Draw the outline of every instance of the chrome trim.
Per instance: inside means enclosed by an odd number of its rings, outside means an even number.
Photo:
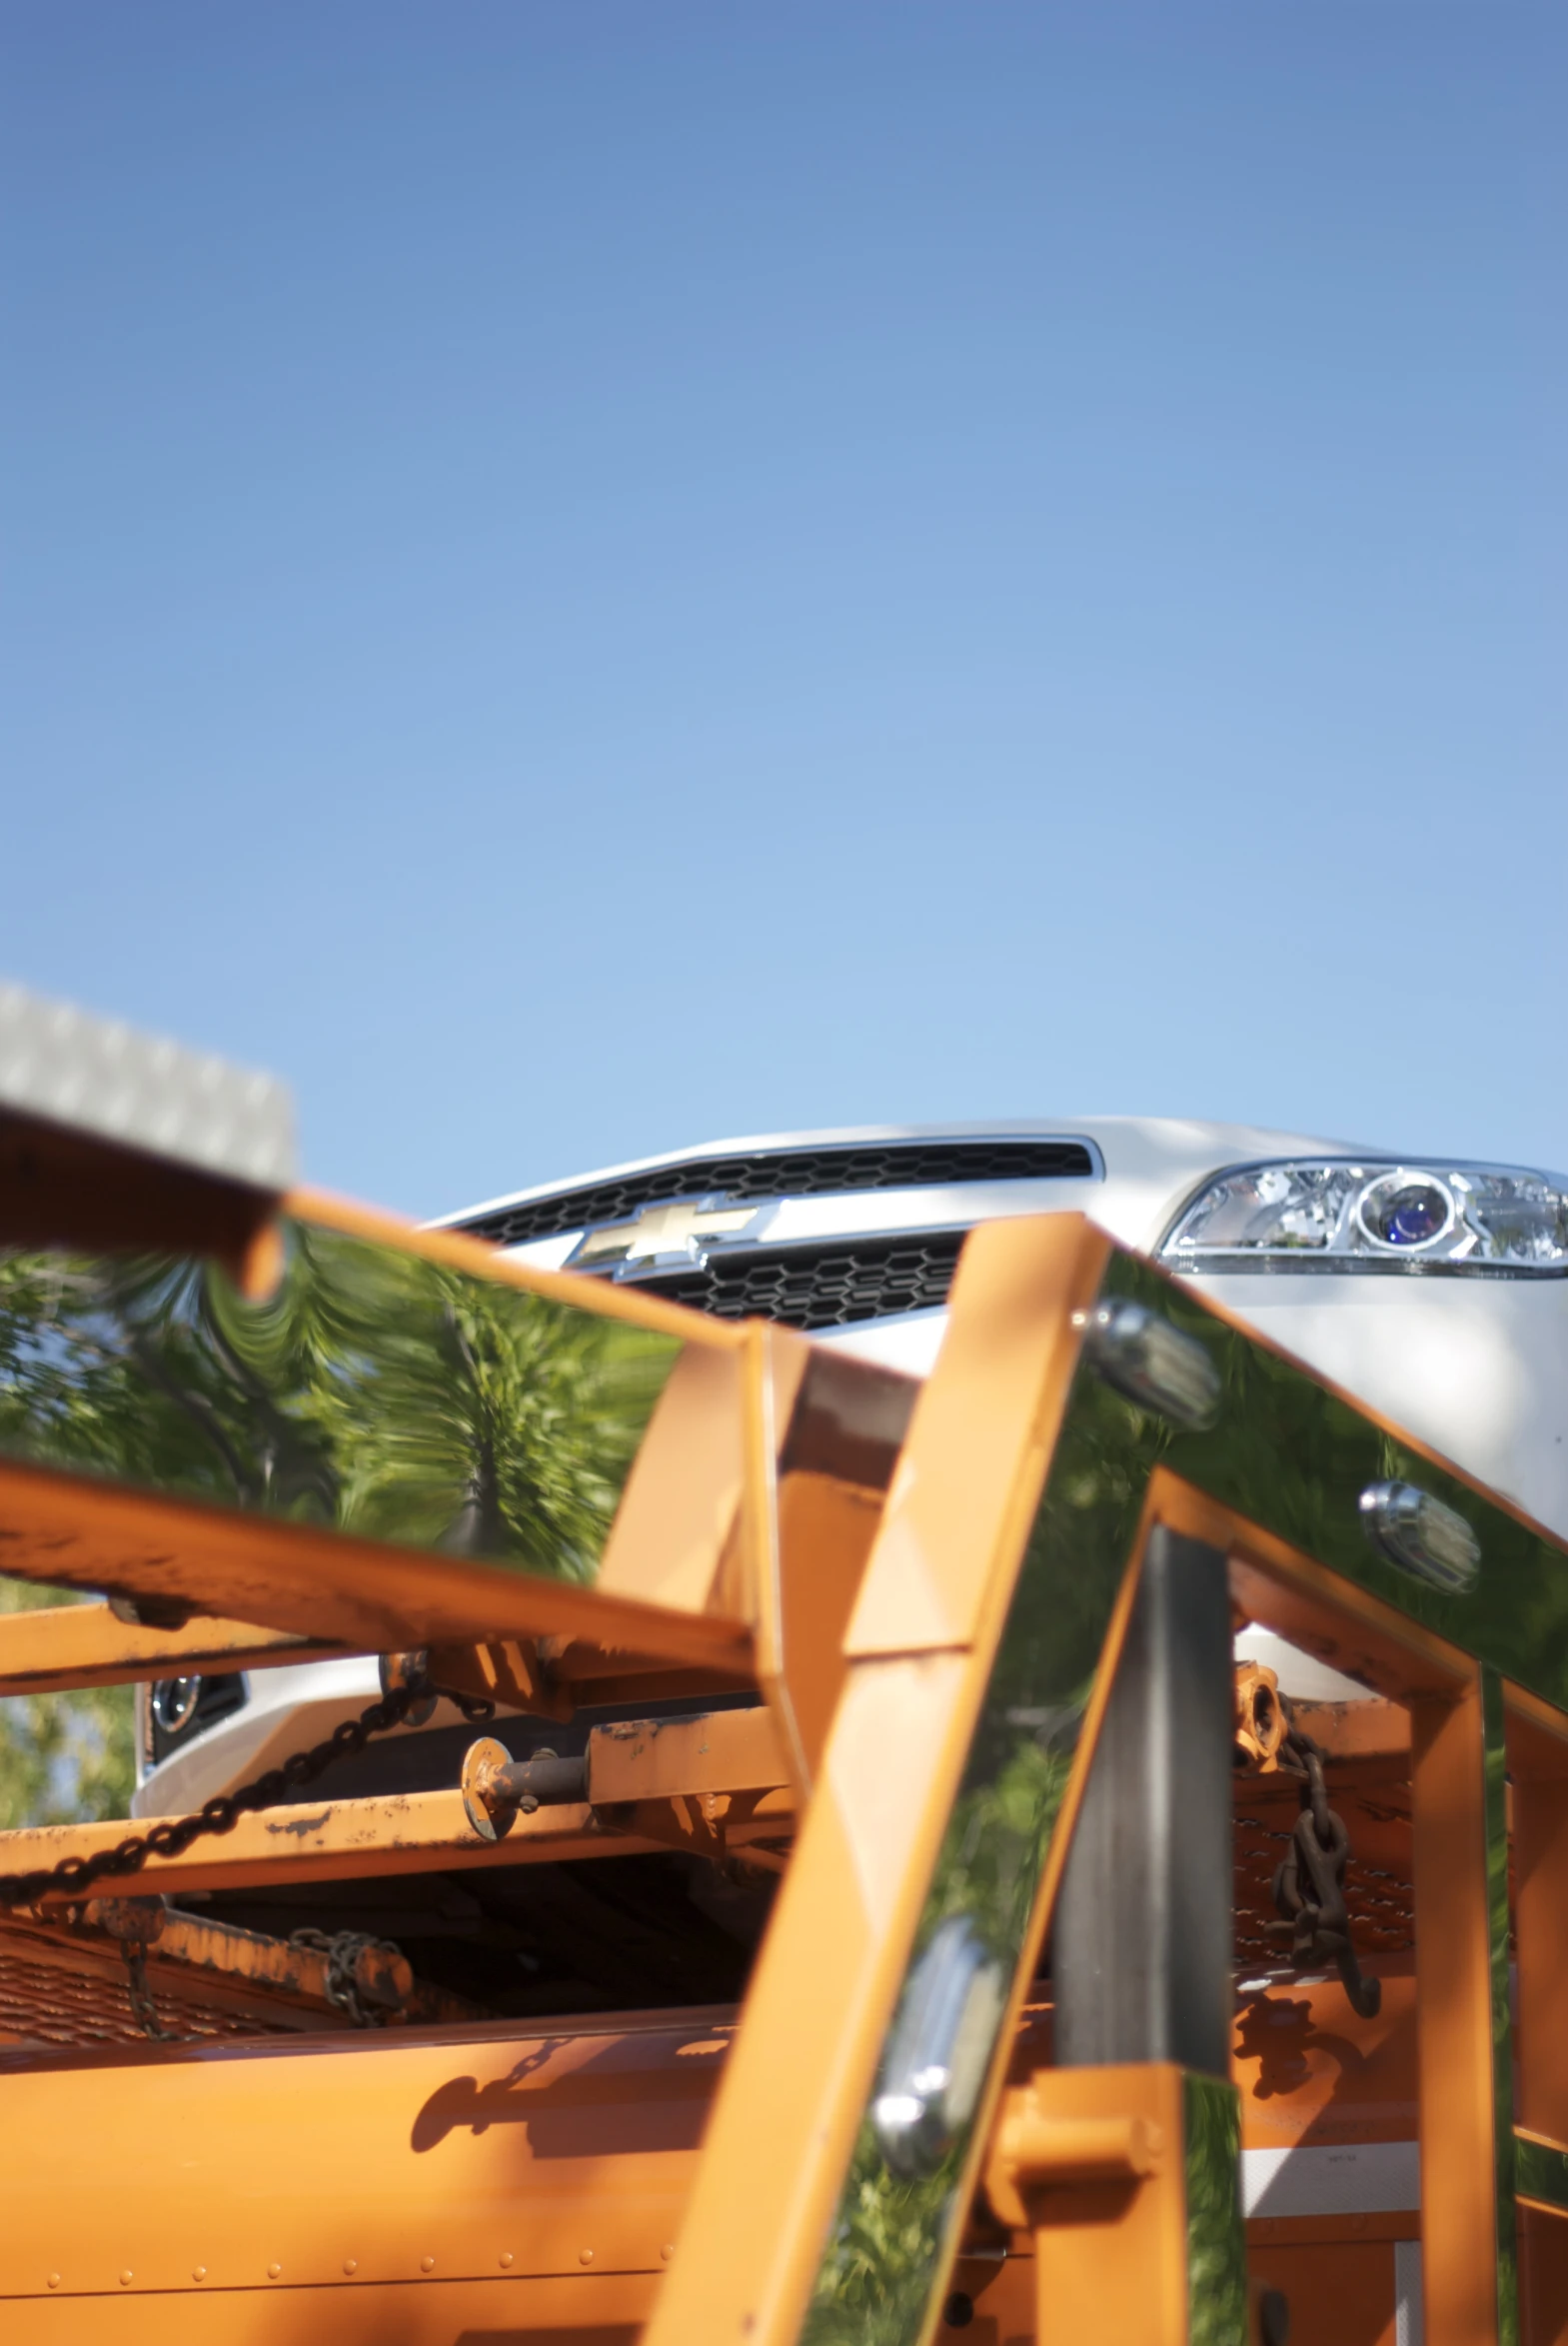
[[[1025,1147],[1053,1144],[1081,1149],[1091,1163],[1089,1173],[1068,1175],[1030,1174],[997,1177],[1053,1183],[1066,1178],[1104,1182],[1106,1172],[1102,1149],[1087,1132],[1077,1129],[1025,1125],[1015,1129],[985,1127],[851,1128],[783,1136],[754,1136],[617,1164],[561,1181],[546,1181],[487,1199],[430,1220],[425,1227],[468,1227],[481,1219],[511,1210],[561,1202],[621,1180],[662,1173],[676,1176],[743,1158],[809,1156],[825,1150],[860,1148],[915,1151],[940,1147]],[[876,1190],[848,1189],[821,1194],[877,1194]]]
[[[695,1199],[678,1197],[645,1204],[634,1217],[588,1224],[562,1266],[574,1270],[608,1272],[619,1281],[657,1273],[660,1269],[685,1270],[704,1267],[712,1250],[760,1240],[759,1221],[777,1211],[779,1199],[733,1202],[725,1191],[714,1191]],[[629,1233],[626,1247],[618,1252],[613,1241],[621,1231]],[[650,1243],[640,1243],[646,1230]]]
[[[642,1282],[701,1268],[711,1254],[722,1253],[727,1260],[744,1258],[747,1252],[772,1255],[790,1251],[821,1252],[840,1247],[905,1242],[914,1246],[926,1240],[970,1233],[982,1220],[1008,1218],[1002,1215],[980,1216],[965,1214],[946,1220],[925,1221],[918,1224],[860,1226],[794,1235],[745,1232],[730,1236],[721,1233],[707,1239],[701,1256],[675,1254],[643,1260],[636,1269],[612,1274]],[[583,1263],[575,1250],[564,1266],[594,1276],[612,1275],[611,1267]],[[760,1201],[758,1210],[773,1213],[789,1198],[777,1198]]]

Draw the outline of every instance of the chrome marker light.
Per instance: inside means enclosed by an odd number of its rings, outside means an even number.
[[[1363,1524],[1374,1544],[1402,1569],[1450,1593],[1463,1593],[1473,1586],[1480,1570],[1481,1548],[1475,1531],[1458,1513],[1415,1485],[1393,1480],[1370,1484],[1361,1492],[1359,1504]]]
[[[1198,1430],[1212,1423],[1218,1411],[1220,1392],[1219,1374],[1205,1346],[1141,1304],[1127,1301],[1101,1303],[1088,1313],[1084,1349],[1089,1362],[1107,1382],[1136,1402],[1190,1428]]]
[[[1159,1249],[1161,1259],[1177,1270],[1365,1268],[1528,1275],[1568,1273],[1568,1188],[1542,1173],[1515,1169],[1437,1164],[1424,1167],[1383,1161],[1317,1160],[1236,1168],[1216,1177],[1182,1213]]]
[[[966,1915],[954,1915],[941,1922],[909,1977],[871,2112],[871,2124],[885,2163],[894,2174],[909,2179],[932,2174],[958,2138],[979,2100],[996,2025],[1007,1994],[1007,1976],[1001,1964],[988,1953]]]

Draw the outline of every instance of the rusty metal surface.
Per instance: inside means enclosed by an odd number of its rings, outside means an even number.
[[[9,1927],[0,1932],[0,2039],[10,2046],[81,2047],[146,2044],[145,2030],[133,2009],[128,1971],[118,1947],[108,1942],[88,1947]],[[318,2016],[277,1999],[213,1995],[204,1982],[178,1984],[169,1965],[157,1961],[151,1966],[153,1990],[163,2025],[183,2039],[193,2041],[291,2034],[316,2026],[342,2026],[341,2019],[322,2004]]]
[[[465,1815],[461,1791],[453,1790],[275,1808],[241,1818],[222,1839],[201,1841],[180,1857],[150,1859],[138,1877],[146,1886],[175,1892],[177,1886],[223,1889],[309,1880],[338,1880],[495,1864],[621,1854],[657,1846],[649,1839],[606,1829],[587,1803],[545,1810],[521,1819],[505,1843],[487,1843],[476,1834]],[[123,1837],[123,1819],[85,1825],[25,1828],[0,1838],[0,1861],[19,1870],[51,1866],[67,1854],[89,1855]]]
[[[1278,1763],[1278,1753],[1285,1734],[1285,1720],[1279,1697],[1277,1673],[1266,1665],[1250,1661],[1235,1665],[1235,1701],[1236,1709],[1234,1755],[1236,1764],[1261,1773],[1272,1772]]]
[[[761,1706],[673,1719],[616,1721],[594,1731],[589,1740],[590,1795],[598,1804],[710,1792],[737,1792],[778,1788],[787,1782],[787,1773],[776,1723],[768,1709]]]
[[[435,1691],[422,1679],[393,1685],[355,1718],[340,1721],[326,1738],[228,1792],[215,1795],[194,1813],[151,1821],[142,1829],[86,1852],[68,1852],[46,1867],[26,1867],[0,1875],[0,1906],[10,1910],[61,1894],[81,1900],[100,1879],[112,1883],[141,1874],[150,1859],[176,1860],[205,1838],[229,1834],[240,1817],[262,1812],[303,1791],[343,1757],[359,1753],[373,1735],[386,1732],[417,1714]],[[458,1697],[470,1715],[489,1715],[489,1705],[471,1706],[467,1697]]]
[[[69,2045],[153,2039],[183,2041],[362,2025],[471,2024],[484,2016],[468,1999],[417,1980],[399,1948],[362,1933],[297,1932],[288,1940],[142,1898],[89,1901],[82,1906],[10,1916],[0,1930],[0,2029],[15,2041]]]

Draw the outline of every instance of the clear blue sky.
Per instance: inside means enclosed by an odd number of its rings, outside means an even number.
[[[239,5],[4,0],[0,10],[0,540],[3,544],[4,971],[278,1072],[295,1085],[314,1177],[419,1212],[706,1137],[802,1125],[1117,1111],[1234,1118],[1568,1168],[1568,799],[1565,199],[1568,12],[1496,4],[1137,8],[1033,5],[308,0]]]

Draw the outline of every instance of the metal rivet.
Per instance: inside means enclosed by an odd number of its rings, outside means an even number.
[[[344,2260],[343,2269],[346,2276],[352,2276],[358,2268],[356,2259],[351,2258]]]
[[[57,2288],[60,2284],[61,2276],[57,2273],[53,2272],[48,2275],[48,2287],[52,2289]]]
[[[277,2279],[281,2274],[282,2268],[280,2263],[274,2262],[268,2265],[267,2274],[270,2279]]]
[[[131,2284],[134,2278],[133,2272],[129,2270],[124,2270],[119,2276],[121,2286],[127,2286]]]
[[[192,2276],[194,2282],[199,2283],[203,2282],[207,2275],[207,2267],[199,2265],[193,2269]]]
[[[427,2255],[421,2259],[421,2270],[428,2273],[434,2269],[436,2260],[433,2256]]]
[[[580,2262],[585,2265],[592,2264],[595,2252],[591,2249],[585,2249],[580,2252]]]
[[[514,2256],[512,2252],[503,2252],[499,2259],[500,2266],[504,2269],[510,2268],[514,2262]]]

